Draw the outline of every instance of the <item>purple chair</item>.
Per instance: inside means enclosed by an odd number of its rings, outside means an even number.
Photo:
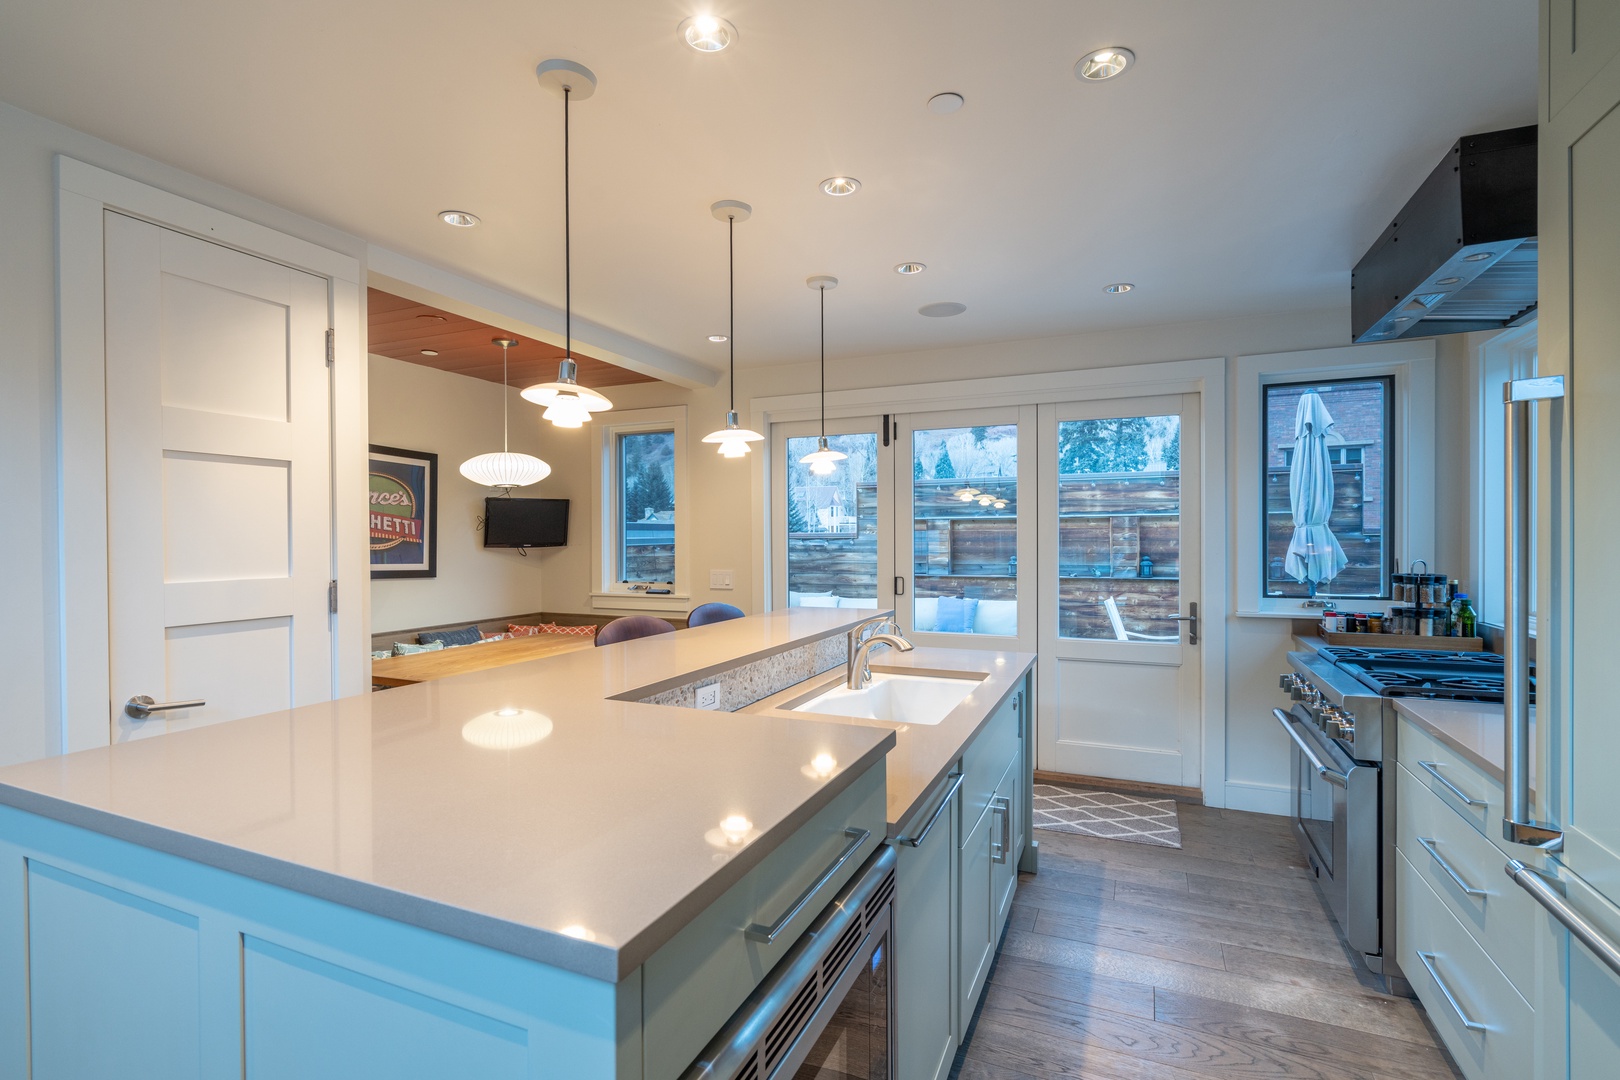
[[[711,602],[703,604],[692,610],[688,617],[688,627],[695,627],[742,618],[745,612],[729,603]]]
[[[645,637],[674,632],[675,628],[670,622],[656,617],[644,615],[637,615],[617,619],[607,624],[595,637],[595,646],[602,646]]]

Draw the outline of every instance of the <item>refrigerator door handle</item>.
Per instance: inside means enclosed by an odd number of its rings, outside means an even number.
[[[1505,867],[1505,873],[1561,924],[1616,976],[1620,976],[1620,947],[1610,940],[1584,915],[1560,895],[1546,875],[1516,860],[1510,860]]]
[[[1562,375],[1513,381],[1504,384],[1505,507],[1504,644],[1504,703],[1506,712],[1504,762],[1506,806],[1503,821],[1503,837],[1509,842],[1555,852],[1563,848],[1563,834],[1558,828],[1532,818],[1530,792],[1529,672],[1528,668],[1531,513],[1528,498],[1530,486],[1529,414],[1536,402],[1561,398],[1566,394]]]

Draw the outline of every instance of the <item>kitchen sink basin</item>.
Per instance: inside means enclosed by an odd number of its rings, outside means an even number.
[[[960,703],[972,693],[986,676],[978,674],[969,674],[957,677],[874,672],[871,684],[860,690],[849,690],[841,678],[830,688],[791,706],[791,711],[879,720],[902,724],[937,725]]]

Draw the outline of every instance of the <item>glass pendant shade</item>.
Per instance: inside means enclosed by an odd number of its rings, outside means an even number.
[[[474,483],[495,488],[507,488],[527,486],[545,479],[552,471],[549,464],[535,456],[509,451],[507,411],[507,351],[517,341],[509,338],[498,338],[493,341],[502,347],[503,355],[502,405],[503,409],[503,451],[480,454],[465,461],[459,467],[459,472]]]
[[[735,458],[744,456],[750,452],[750,443],[763,441],[763,435],[749,429],[738,427],[738,412],[728,411],[726,426],[705,436],[702,441],[706,443],[718,444],[718,452],[722,457]]]
[[[847,459],[846,454],[829,448],[826,437],[821,435],[818,440],[818,449],[800,459],[800,463],[808,465],[812,474],[825,476],[834,472],[838,462]]]

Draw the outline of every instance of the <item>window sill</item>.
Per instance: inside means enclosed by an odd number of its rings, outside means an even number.
[[[690,593],[673,593],[666,595],[648,595],[644,592],[611,591],[591,593],[591,609],[600,611],[627,610],[673,612],[684,612],[690,609],[692,599]]]

